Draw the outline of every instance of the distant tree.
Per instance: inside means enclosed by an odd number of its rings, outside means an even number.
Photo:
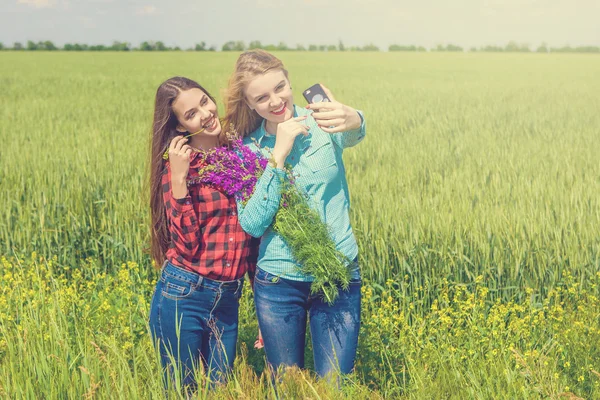
[[[299,51],[306,51],[306,48],[301,44],[297,44],[296,49],[294,50]]]
[[[452,44],[448,44],[445,46],[439,44],[431,51],[446,52],[462,52],[463,48],[459,46]]]
[[[25,48],[29,51],[33,51],[38,50],[38,47],[36,43],[30,40],[27,43],[27,47]]]
[[[546,43],[544,41],[536,50],[536,52],[541,53],[548,53],[549,51]]]
[[[171,49],[174,51],[181,51],[181,48],[178,46],[176,46]]]
[[[212,52],[216,51],[216,46],[214,45],[212,45],[209,49],[208,51],[212,51]]]
[[[195,44],[194,50],[197,51],[205,51],[207,50],[206,46],[206,42],[202,41],[202,42]]]
[[[511,41],[506,45],[504,50],[507,52],[530,52],[529,46],[525,44],[520,45],[513,41]]]
[[[272,44],[268,44],[263,46],[263,49],[270,52],[276,51],[278,50],[276,45]]]
[[[328,45],[327,47],[327,51],[329,52],[333,52],[338,50],[338,47],[335,45]]]
[[[287,45],[283,42],[280,42],[277,46],[277,50],[280,51],[285,51],[290,50]]]
[[[600,48],[596,46],[581,46],[575,48],[575,51],[581,53],[596,53],[600,52]]]
[[[341,39],[340,38],[338,45],[338,50],[341,51],[345,51],[346,49]]]
[[[152,51],[154,50],[154,46],[153,44],[146,41],[145,41],[141,43],[139,49],[141,51]]]
[[[49,51],[54,51],[59,49],[56,47],[52,41],[46,41],[44,42],[43,43],[43,49]]]
[[[326,51],[326,45],[319,45],[318,47],[319,51]]]
[[[512,41],[511,41],[506,45],[504,50],[507,52],[517,52],[518,50],[518,46],[516,42]]]
[[[391,45],[388,47],[388,51],[417,51],[417,47],[413,45],[409,46],[399,45],[393,44],[395,45]]]
[[[463,48],[459,46],[451,44],[448,44],[446,47],[446,51],[453,52],[462,52],[463,50]]]
[[[128,43],[124,42],[114,41],[112,45],[107,49],[114,51],[130,51],[130,46]]]
[[[261,42],[256,40],[252,41],[251,41],[248,46],[248,49],[262,49],[263,47]]]
[[[318,46],[313,44],[310,44],[308,48],[309,51],[318,51]]]
[[[428,50],[425,47],[421,46],[420,45],[417,49],[417,51],[421,52],[425,52]]]
[[[504,50],[504,48],[498,46],[488,45],[486,46],[481,48],[481,51],[488,52],[503,52]]]
[[[364,46],[363,45],[362,51],[379,51],[379,48],[375,45],[371,43],[372,44],[368,44]]]
[[[13,50],[14,50],[18,51],[23,50],[23,45],[19,42],[15,42],[13,45]]]
[[[476,47],[472,47],[468,50],[471,52],[476,52],[478,51]]]
[[[222,46],[222,51],[244,51],[245,49],[245,45],[243,41],[230,41],[226,43]]]
[[[161,41],[157,41],[154,45],[154,50],[159,51],[166,51],[170,49]]]
[[[87,48],[91,51],[103,51],[107,50],[107,47],[101,44],[97,45],[92,45]]]
[[[4,50],[4,46],[2,42],[0,42],[0,50]]]
[[[572,53],[574,49],[568,45],[558,48],[551,48],[550,52]]]

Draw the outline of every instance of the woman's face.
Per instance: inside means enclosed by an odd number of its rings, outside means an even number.
[[[201,136],[218,136],[221,132],[221,124],[218,118],[217,107],[207,94],[197,88],[193,88],[181,92],[171,106],[178,120],[177,130],[182,133],[188,132],[194,133],[204,128],[204,132],[202,132]]]
[[[246,101],[249,107],[257,112],[263,118],[272,123],[281,123],[293,117],[293,96],[289,81],[282,70],[274,70],[255,77],[246,85],[245,92]]]

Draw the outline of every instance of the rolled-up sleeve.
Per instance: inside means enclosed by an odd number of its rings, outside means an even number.
[[[258,180],[253,194],[245,205],[240,201],[237,202],[239,222],[243,230],[252,236],[257,238],[262,236],[267,229],[272,223],[279,206],[281,198],[281,187],[285,177],[285,171],[268,165]]]
[[[362,111],[357,111],[361,119],[361,125],[357,129],[336,133],[332,134],[332,140],[339,148],[343,149],[354,146],[361,142],[365,138],[366,134],[366,124],[363,113]]]
[[[194,208],[189,193],[185,198],[179,199],[175,199],[172,195],[170,173],[170,169],[168,165],[162,177],[163,197],[172,245],[177,249],[180,254],[196,254],[199,250],[200,246],[198,217]]]

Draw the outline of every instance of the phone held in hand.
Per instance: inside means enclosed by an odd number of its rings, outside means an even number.
[[[323,89],[319,83],[312,86],[304,91],[303,90],[303,95],[309,104],[310,103],[326,102],[330,102],[330,100],[325,93]]]

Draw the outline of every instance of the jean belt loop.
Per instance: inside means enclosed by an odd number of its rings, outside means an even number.
[[[162,271],[166,266],[168,262],[168,260],[165,260],[162,265],[161,270]]]
[[[198,287],[202,285],[204,278],[203,276],[198,274],[198,278],[196,286]]]

